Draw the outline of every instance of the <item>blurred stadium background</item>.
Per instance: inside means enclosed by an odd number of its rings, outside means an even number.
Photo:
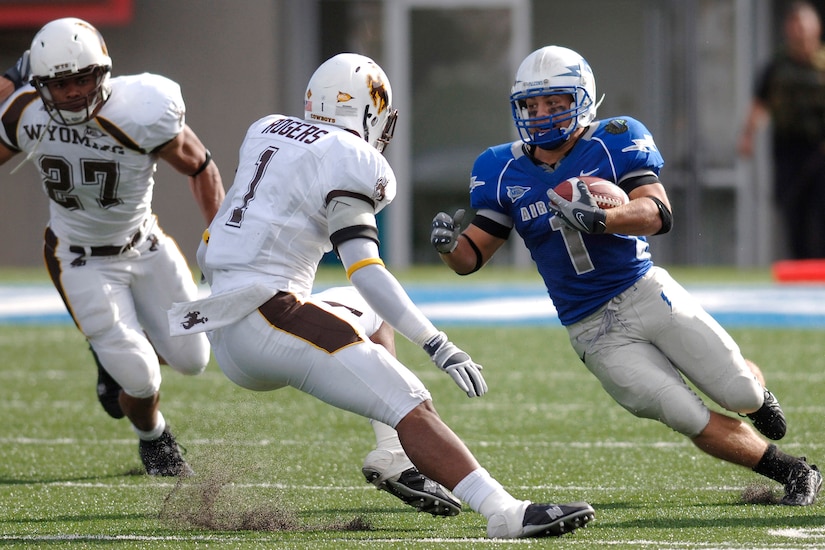
[[[211,150],[228,187],[232,182],[238,147],[249,123],[271,112],[300,114],[305,83],[318,63],[339,51],[357,51],[375,58],[389,74],[401,116],[395,140],[387,152],[399,178],[399,199],[382,215],[383,253],[389,264],[400,268],[437,261],[428,244],[429,222],[435,212],[467,206],[468,173],[475,156],[488,146],[514,138],[507,99],[515,67],[528,52],[547,44],[565,45],[579,51],[595,69],[598,93],[606,93],[600,116],[631,115],[647,123],[667,161],[662,177],[674,204],[676,227],[671,234],[650,239],[659,264],[763,267],[782,257],[782,230],[772,222],[765,137],[755,163],[740,161],[734,150],[757,70],[780,41],[778,23],[787,0],[579,0],[574,3],[551,0],[149,0],[0,0],[0,68],[9,67],[28,46],[35,31],[48,20],[71,15],[89,20],[101,30],[113,57],[113,75],[148,71],[171,77],[181,84],[188,107],[187,120]],[[0,220],[0,268],[40,265],[42,231],[47,219],[47,202],[31,165],[10,176],[20,157],[0,168],[3,202]],[[165,229],[175,237],[192,260],[203,225],[184,180],[165,166],[158,167],[155,208]],[[495,262],[523,266],[530,260],[516,241]]]

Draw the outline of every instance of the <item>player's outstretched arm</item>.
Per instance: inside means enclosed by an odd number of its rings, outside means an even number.
[[[159,151],[159,156],[166,161],[179,172],[189,177],[189,186],[196,201],[208,226],[211,222],[218,210],[225,196],[225,192],[219,170],[212,159],[211,154],[201,142],[199,138],[186,124],[182,131]]]
[[[458,387],[470,397],[480,396],[487,392],[488,387],[481,373],[482,366],[474,362],[469,355],[450,341],[447,336],[433,325],[411,300],[399,282],[384,266],[378,255],[378,247],[374,241],[364,238],[354,238],[338,244],[339,255],[352,284],[380,317],[408,339],[424,349],[438,368],[449,374]]]

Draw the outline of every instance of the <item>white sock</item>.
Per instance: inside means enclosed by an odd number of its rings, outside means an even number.
[[[376,420],[370,419],[370,422],[374,430],[376,439],[376,448],[390,450],[398,450],[402,448],[397,432],[390,426]]]
[[[500,483],[496,480],[482,467],[469,474],[456,485],[452,492],[456,497],[465,502],[473,509],[488,519],[493,515],[513,506],[520,502],[507,492]]]
[[[132,425],[133,430],[141,440],[150,441],[158,439],[162,434],[166,427],[165,419],[159,410],[157,413],[157,424],[151,431],[143,431]]]

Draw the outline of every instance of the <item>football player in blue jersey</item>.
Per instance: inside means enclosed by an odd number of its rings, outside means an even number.
[[[646,236],[667,233],[672,225],[671,206],[658,174],[664,163],[650,132],[641,122],[627,116],[596,120],[597,100],[594,75],[588,63],[577,53],[561,46],[545,46],[528,55],[518,69],[510,98],[512,114],[520,140],[488,148],[476,159],[471,176],[470,201],[477,214],[462,232],[463,210],[451,216],[441,211],[433,220],[431,239],[442,260],[459,275],[468,275],[482,268],[515,230],[525,241],[576,353],[614,400],[637,417],[657,420],[689,438],[699,449],[713,456],[746,467],[784,485],[783,505],[811,505],[823,482],[817,467],[779,450],[736,416],[710,410],[688,381],[725,410],[748,416],[760,433],[773,440],[785,436],[785,417],[774,395],[766,389],[759,367],[744,358],[731,336],[663,269],[653,264]],[[630,197],[628,204],[608,209],[599,208],[583,182],[577,185],[581,198],[566,200],[553,190],[562,180],[590,175],[617,183]]]

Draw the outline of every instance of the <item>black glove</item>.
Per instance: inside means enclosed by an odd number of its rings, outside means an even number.
[[[16,90],[28,83],[29,79],[30,66],[29,63],[29,50],[26,50],[16,62],[13,66],[6,70],[3,76],[14,84],[14,89]]]
[[[464,209],[458,209],[452,217],[443,212],[439,212],[434,218],[432,222],[431,242],[438,252],[442,254],[449,254],[457,247],[457,239],[461,232],[461,226],[465,213]]]
[[[570,227],[581,232],[595,234],[605,233],[606,225],[606,214],[604,210],[598,207],[584,182],[578,179],[576,185],[580,194],[579,200],[573,201],[568,201],[551,189],[546,192],[550,202],[548,208],[563,222]]]

